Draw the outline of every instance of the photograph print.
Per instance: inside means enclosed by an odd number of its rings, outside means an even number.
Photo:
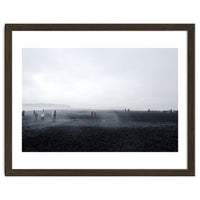
[[[178,152],[178,48],[22,48],[22,152]]]

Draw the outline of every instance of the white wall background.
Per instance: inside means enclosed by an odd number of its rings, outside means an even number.
[[[1,0],[0,5],[0,84],[0,95],[1,99],[0,108],[1,112],[0,117],[1,137],[0,149],[1,147],[0,158],[0,199],[6,200],[21,199],[19,200],[52,199],[94,199],[98,200],[107,199],[151,199],[155,200],[184,199],[191,199],[195,200],[200,199],[200,160],[198,157],[200,150],[200,138],[198,134],[200,130],[200,125],[198,122],[200,119],[200,96],[200,77],[197,76],[200,71],[198,67],[200,50],[200,42],[199,38],[200,28],[200,14],[199,10],[200,6],[199,0],[170,0],[166,1],[156,0],[120,0],[103,0],[99,1],[91,0],[75,0],[71,1],[65,0],[58,0],[54,1],[50,0],[31,0],[27,1],[23,0]],[[196,25],[196,120],[196,177],[5,177],[4,174],[4,23],[195,23]]]

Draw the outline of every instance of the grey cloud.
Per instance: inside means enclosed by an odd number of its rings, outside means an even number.
[[[114,49],[110,48],[106,49],[101,48],[93,49],[42,49],[37,49],[25,48],[22,55],[23,73],[23,103],[45,103],[66,104],[72,107],[105,109],[103,108],[121,108],[128,107],[131,109],[143,110],[149,108],[158,110],[167,109],[178,109],[178,49],[173,48],[137,49],[126,49],[120,48]]]

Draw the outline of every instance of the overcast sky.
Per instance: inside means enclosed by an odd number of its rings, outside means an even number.
[[[148,48],[106,48],[86,49],[82,48],[66,49],[55,48],[49,49],[25,48],[22,55],[23,73],[23,88],[22,86],[23,103],[45,103],[66,104],[73,108],[112,109],[128,108],[136,110],[145,110],[149,108],[155,110],[174,109],[178,109],[178,49],[174,48],[156,48],[152,49]]]

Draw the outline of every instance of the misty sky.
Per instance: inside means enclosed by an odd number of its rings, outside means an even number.
[[[46,103],[65,104],[75,108],[108,109],[121,109],[128,108],[136,110],[145,110],[149,108],[153,110],[178,109],[178,49],[174,48],[156,48],[152,49],[148,48],[105,48],[107,49],[99,48],[83,48],[65,49],[55,48],[49,49],[25,48],[22,53],[23,75],[22,91],[23,99],[23,103]]]

